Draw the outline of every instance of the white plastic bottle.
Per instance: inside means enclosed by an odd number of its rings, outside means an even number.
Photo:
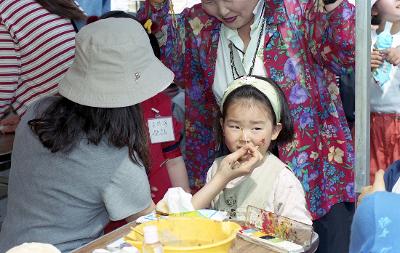
[[[163,248],[158,235],[158,230],[156,226],[150,225],[152,226],[146,226],[143,228],[144,236],[143,246],[142,253],[164,253]]]

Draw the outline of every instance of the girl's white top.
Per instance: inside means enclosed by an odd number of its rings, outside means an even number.
[[[399,66],[392,66],[390,76],[390,80],[386,84],[388,87],[386,92],[383,92],[381,88],[376,84],[373,78],[371,78],[370,87],[370,98],[371,112],[390,113],[400,113],[400,71]],[[393,35],[393,42],[392,47],[394,48],[400,46],[400,32]],[[377,34],[375,30],[372,30],[371,33],[372,47],[375,43],[377,38]]]

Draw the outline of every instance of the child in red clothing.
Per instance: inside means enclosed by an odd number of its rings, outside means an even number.
[[[190,191],[186,169],[180,149],[181,132],[182,126],[175,119],[172,115],[172,105],[171,100],[165,93],[160,93],[155,96],[141,103],[144,119],[149,130],[149,124],[154,120],[160,119],[171,120],[172,124],[171,126],[174,134],[174,140],[155,143],[151,143],[151,138],[149,138],[150,145],[150,157],[151,165],[149,173],[149,179],[153,194],[152,196],[155,203],[162,199],[168,188],[173,187],[182,187],[185,191],[190,192]]]

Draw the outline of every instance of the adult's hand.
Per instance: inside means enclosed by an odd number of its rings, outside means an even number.
[[[3,133],[14,133],[17,126],[20,121],[20,117],[18,115],[12,114],[11,115],[4,119],[0,120],[0,131]]]
[[[369,194],[379,191],[386,191],[384,179],[384,170],[380,169],[375,174],[375,179],[373,185],[368,186],[363,188],[361,193],[359,197],[358,196],[358,201],[357,205],[359,205],[364,197]]]
[[[384,178],[385,171],[381,169],[375,173],[375,177],[374,184],[372,186],[372,190],[373,192],[382,191],[386,191],[385,185]]]
[[[324,4],[325,9],[328,13],[332,11],[338,7],[343,1],[344,0],[339,0],[333,1],[328,0],[324,1],[325,5]]]

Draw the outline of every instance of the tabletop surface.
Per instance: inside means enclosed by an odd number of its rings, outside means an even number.
[[[106,246],[112,242],[117,240],[121,238],[129,233],[132,227],[136,226],[136,222],[131,222],[99,238],[84,246],[79,248],[71,253],[90,253],[96,249],[106,248]],[[229,253],[276,253],[279,251],[272,250],[246,241],[238,237],[237,237]],[[310,252],[314,252],[317,248],[310,250]]]

